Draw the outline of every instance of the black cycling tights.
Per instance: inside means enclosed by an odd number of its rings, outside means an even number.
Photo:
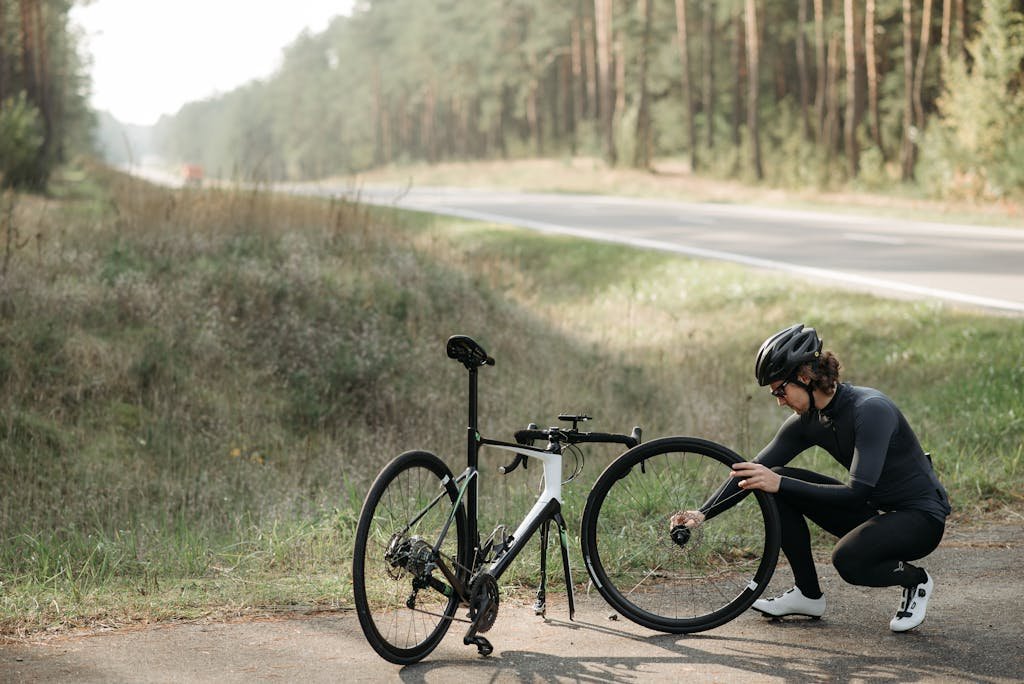
[[[828,507],[819,502],[780,493],[775,495],[781,518],[782,548],[792,568],[796,585],[806,597],[815,598],[822,596],[811,552],[807,518],[840,540],[833,550],[832,562],[843,579],[851,584],[876,587],[895,586],[914,586],[925,581],[924,571],[905,562],[922,558],[930,553],[938,546],[944,531],[944,523],[921,511],[895,511],[881,514],[866,505],[858,509]],[[835,485],[841,483],[834,479],[808,470],[793,468],[775,468],[780,475],[815,483]]]

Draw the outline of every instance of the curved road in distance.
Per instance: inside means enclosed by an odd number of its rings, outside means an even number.
[[[298,192],[351,197],[363,202],[517,226],[545,232],[601,240],[784,271],[886,295],[936,299],[1013,315],[1024,315],[1024,228],[1001,228],[903,221],[894,219],[704,203],[695,203],[590,195],[550,194],[452,188],[345,187],[307,184]]]

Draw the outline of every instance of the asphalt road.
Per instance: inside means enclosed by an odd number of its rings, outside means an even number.
[[[569,622],[561,595],[552,594],[547,620],[535,616],[524,601],[503,600],[495,627],[487,634],[496,650],[486,659],[461,643],[462,629],[457,624],[431,656],[419,663],[401,668],[383,661],[369,648],[351,611],[167,624],[46,637],[0,645],[0,683],[74,682],[83,684],[133,682],[419,682],[828,682],[1021,682],[1024,678],[1024,530],[1019,513],[1008,513],[1003,521],[967,528],[951,527],[939,548],[923,562],[937,583],[925,624],[906,634],[893,634],[887,626],[900,598],[898,589],[854,587],[841,581],[827,562],[827,548],[818,567],[829,608],[820,622],[799,618],[774,623],[750,611],[716,630],[687,636],[660,634],[610,616],[610,610],[597,595],[581,595],[575,622]],[[793,578],[783,566],[772,580],[769,595],[790,588]]]
[[[934,299],[1016,315],[1024,315],[1024,228],[1000,228],[901,221],[884,218],[793,211],[733,205],[677,202],[589,195],[545,194],[450,188],[345,187],[323,185],[305,187],[304,192],[355,196],[366,202],[518,226],[545,232],[616,242],[705,258],[722,259],[755,267],[779,270],[886,295]]]

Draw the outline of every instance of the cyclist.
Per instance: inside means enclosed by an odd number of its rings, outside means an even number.
[[[754,365],[759,386],[770,386],[772,396],[795,413],[784,421],[774,438],[753,461],[735,465],[731,479],[701,510],[741,490],[763,490],[774,494],[781,518],[782,549],[792,568],[796,586],[775,598],[757,600],[752,608],[772,618],[794,615],[821,618],[826,606],[811,553],[808,519],[839,539],[832,553],[832,562],[842,578],[851,584],[876,587],[902,586],[902,599],[889,629],[900,633],[921,625],[934,587],[933,578],[922,568],[908,562],[924,558],[939,545],[950,509],[947,495],[909,424],[892,400],[877,390],[839,382],[840,363],[831,351],[822,352],[822,343],[815,330],[798,323],[771,336],[761,346]],[[846,483],[811,471],[787,466],[799,453],[815,445],[823,448],[850,472]],[[671,525],[698,525],[705,519],[700,511],[684,511],[672,516]]]

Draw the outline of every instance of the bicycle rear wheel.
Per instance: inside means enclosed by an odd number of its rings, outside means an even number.
[[[642,626],[670,633],[698,632],[720,626],[749,608],[768,584],[777,561],[780,539],[778,512],[770,495],[762,491],[738,494],[737,503],[694,529],[688,542],[682,548],[670,539],[669,516],[680,510],[696,510],[728,480],[732,464],[744,460],[726,447],[705,440],[674,436],[645,443],[626,452],[607,467],[591,490],[583,516],[581,536],[584,558],[589,574],[600,593],[619,613]]]
[[[465,581],[469,545],[464,510],[456,504],[458,493],[450,470],[439,458],[427,452],[415,451],[401,454],[381,472],[366,497],[357,526],[353,564],[353,594],[359,620],[368,642],[384,658],[393,663],[407,664],[419,661],[434,649],[448,630],[460,599],[436,565],[443,562],[460,581]],[[450,519],[451,524],[436,556],[433,549]]]

